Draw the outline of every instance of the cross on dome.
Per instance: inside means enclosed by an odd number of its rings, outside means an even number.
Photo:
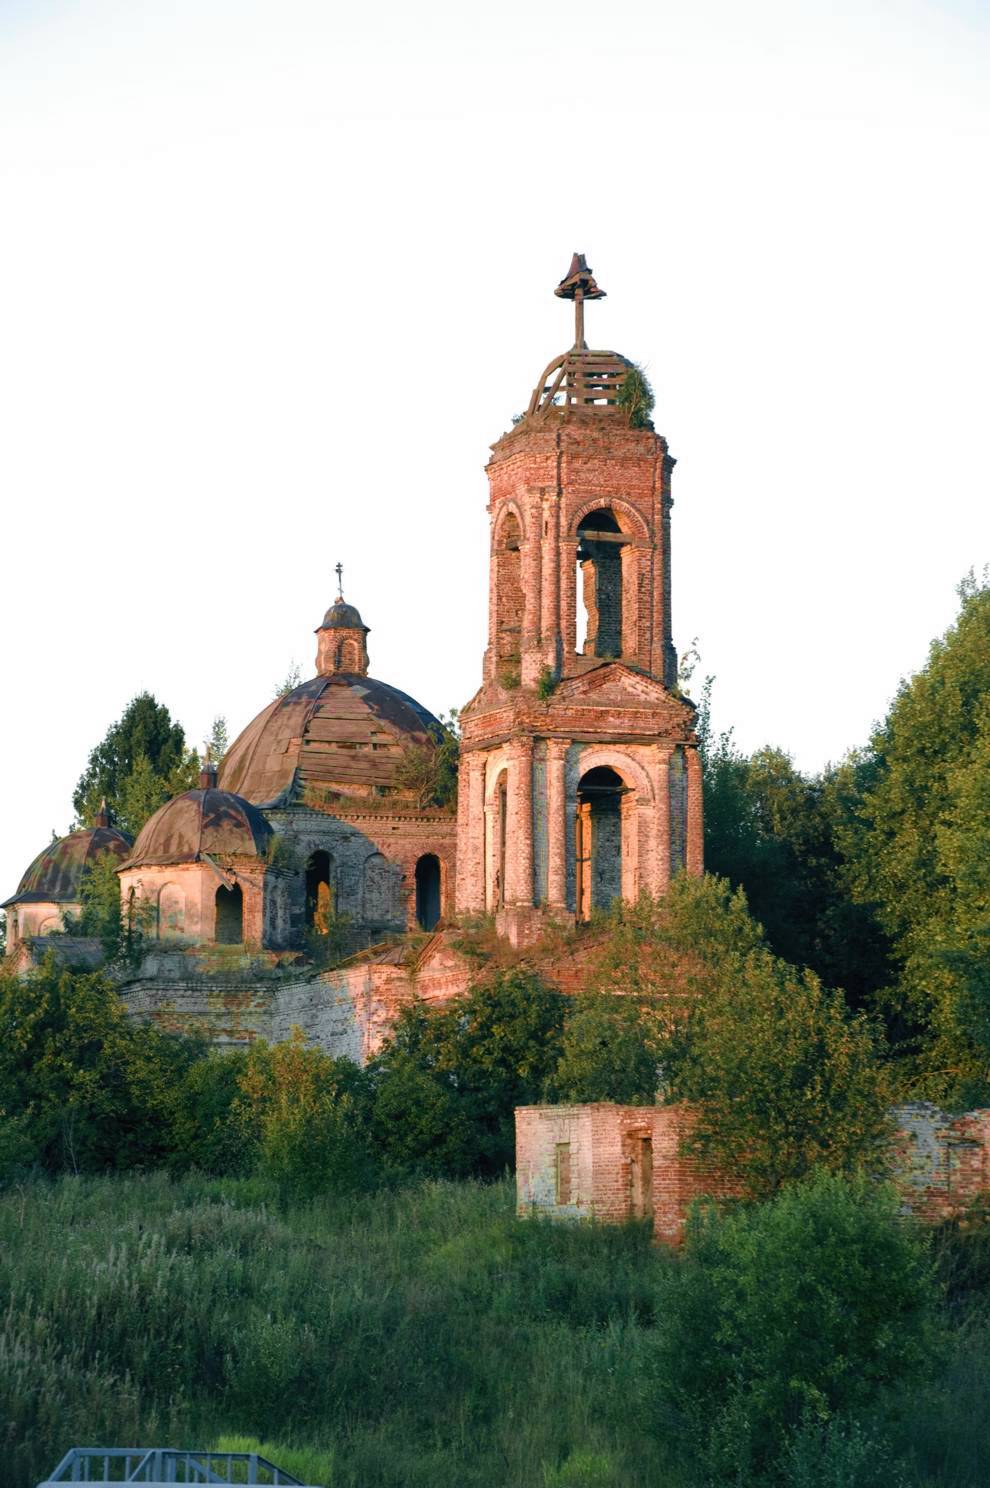
[[[575,310],[575,349],[586,350],[587,346],[584,335],[584,301],[605,298],[607,294],[597,284],[583,254],[574,252],[567,275],[559,283],[554,292],[557,297],[574,300]]]

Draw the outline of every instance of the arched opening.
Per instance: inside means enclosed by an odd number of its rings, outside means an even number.
[[[505,891],[507,824],[507,796],[508,774],[504,768],[500,773],[496,782],[492,800],[491,847],[492,856],[491,909],[498,910],[505,904]]]
[[[330,881],[330,856],[326,851],[318,850],[311,855],[306,865],[305,908],[305,922],[307,927],[319,934],[327,934],[333,913],[333,899]]]
[[[215,898],[215,939],[218,944],[240,944],[243,940],[243,895],[240,885],[234,885],[233,889],[222,886],[217,890]]]
[[[578,592],[584,604],[578,606],[577,627],[577,648],[586,655],[601,657],[619,657],[622,652],[623,617],[622,610],[622,545],[627,541],[613,512],[607,508],[590,511],[581,521],[578,528]]]
[[[437,925],[441,917],[441,871],[439,859],[433,854],[425,854],[416,862],[415,875],[416,919],[422,929],[432,931]]]
[[[618,773],[608,766],[598,766],[586,772],[579,783],[575,822],[576,912],[578,920],[588,920],[593,910],[608,908],[614,900],[622,896],[622,834],[621,801],[627,788]]]
[[[510,510],[499,527],[497,536],[496,621],[496,656],[500,675],[513,672],[518,665],[521,655],[523,612],[524,605],[521,568],[521,528],[517,516]]]

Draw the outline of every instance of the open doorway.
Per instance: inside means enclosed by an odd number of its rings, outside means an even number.
[[[330,880],[330,856],[326,851],[318,850],[311,855],[306,866],[305,918],[306,926],[318,934],[328,934],[333,911],[333,904]]]
[[[578,920],[589,920],[594,909],[607,909],[622,893],[622,832],[621,803],[626,787],[616,771],[607,766],[599,766],[586,772],[579,782],[575,826],[576,892],[576,912]]]
[[[217,890],[215,898],[215,939],[218,944],[240,944],[243,940],[243,895],[240,885],[235,885],[231,888],[222,886]]]
[[[415,872],[416,919],[421,928],[428,931],[435,929],[441,917],[441,869],[439,859],[433,854],[425,854],[417,860]]]

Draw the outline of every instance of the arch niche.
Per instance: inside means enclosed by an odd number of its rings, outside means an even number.
[[[508,767],[502,761],[491,773],[490,784],[486,794],[486,906],[490,913],[502,908],[506,901],[506,876],[508,801]]]
[[[510,508],[503,513],[495,532],[496,571],[495,594],[496,611],[494,636],[496,663],[500,670],[510,671],[519,661],[521,655],[524,600],[522,577],[522,527],[518,514]]]

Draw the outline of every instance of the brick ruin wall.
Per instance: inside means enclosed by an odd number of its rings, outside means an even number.
[[[682,1150],[692,1124],[691,1110],[679,1105],[642,1107],[598,1103],[586,1105],[520,1107],[516,1113],[517,1212],[522,1216],[537,1213],[561,1219],[593,1218],[610,1224],[651,1217],[656,1240],[673,1245],[681,1244],[691,1204],[702,1197],[726,1198],[741,1191],[731,1177]],[[990,1109],[952,1116],[927,1103],[897,1107],[891,1114],[895,1128],[889,1176],[901,1195],[903,1211],[929,1223],[961,1221],[990,1209]],[[648,1137],[652,1162],[647,1204],[637,1203],[636,1143]],[[567,1194],[560,1194],[561,1162],[566,1162]]]

